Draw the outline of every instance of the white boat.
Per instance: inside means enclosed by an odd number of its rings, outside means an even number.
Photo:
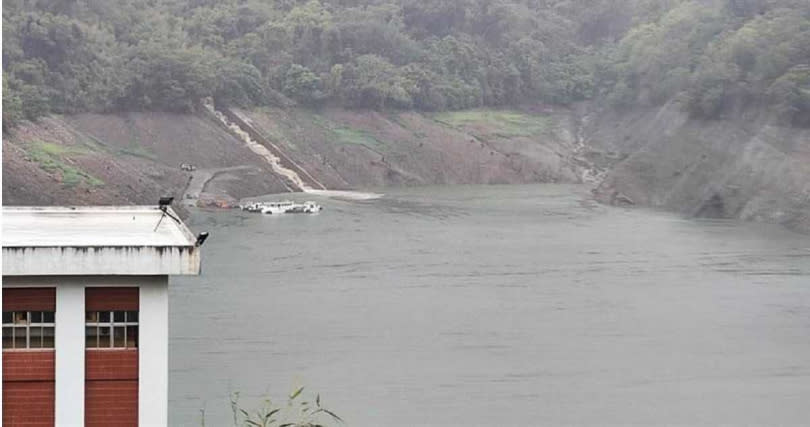
[[[295,205],[292,201],[282,201],[280,202],[276,202],[266,203],[262,204],[260,212],[264,214],[278,214],[287,213],[293,209]]]
[[[279,202],[255,202],[244,205],[240,205],[241,209],[250,212],[268,214],[275,214],[304,213],[309,214],[321,212],[322,207],[315,202],[309,201],[302,203],[298,203],[290,201],[281,201]]]
[[[303,207],[304,213],[317,213],[321,211],[322,210],[322,206],[314,202],[310,201],[306,201],[305,203],[304,201]]]
[[[242,205],[238,205],[241,210],[255,213],[261,212],[262,207],[262,203],[257,202],[254,202],[246,204]]]

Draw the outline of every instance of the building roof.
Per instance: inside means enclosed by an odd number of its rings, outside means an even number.
[[[176,213],[169,208],[166,215],[156,206],[94,207],[3,207],[2,224],[3,275],[115,274],[139,275],[156,274],[197,274],[199,270],[199,253],[195,244],[196,238],[183,223],[172,218],[177,218]]]
[[[168,217],[161,219],[163,212],[156,207],[148,206],[137,206],[133,207],[4,207],[2,221],[2,247],[40,247],[45,246],[68,247],[106,246],[193,246],[196,239],[183,223],[179,223]],[[171,215],[177,217],[173,211],[168,211]]]

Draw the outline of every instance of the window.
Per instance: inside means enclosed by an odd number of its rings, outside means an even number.
[[[88,311],[86,314],[86,348],[137,348],[138,334],[138,311]]]
[[[54,330],[54,311],[4,311],[2,315],[3,342],[2,349],[25,349],[54,348],[55,335]]]

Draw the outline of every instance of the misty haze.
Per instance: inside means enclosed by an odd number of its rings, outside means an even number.
[[[3,6],[2,178],[3,224],[3,426],[433,426],[806,425],[810,417],[810,62],[810,3],[806,0],[70,0],[5,0]]]

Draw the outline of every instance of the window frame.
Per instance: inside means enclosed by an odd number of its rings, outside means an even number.
[[[11,339],[12,347],[2,347],[2,351],[54,351],[56,346],[55,325],[55,311],[45,310],[11,310],[2,312],[4,317],[6,313],[11,313],[11,323],[2,322],[2,329],[10,328],[12,332]],[[32,328],[39,328],[41,333],[39,337],[41,347],[31,347],[31,332]],[[51,347],[44,347],[44,340],[45,336],[44,331],[45,328],[52,328],[54,333]],[[16,332],[21,329],[25,329],[25,347],[15,348],[17,340]],[[26,313],[26,319],[25,323],[14,323],[15,313]],[[44,322],[45,317],[45,313],[50,313],[53,318],[54,322]],[[37,322],[33,322],[33,313],[39,313],[41,317],[41,321]]]
[[[86,311],[85,324],[85,350],[137,350],[139,347],[139,333],[140,335],[139,321],[140,315],[139,310],[92,310]],[[124,346],[115,346],[115,329],[123,327],[124,333]],[[87,328],[96,327],[95,337],[96,341],[96,346],[87,346],[88,341]],[[135,346],[129,346],[127,334],[129,327],[136,327],[136,334],[134,338]],[[124,321],[115,321],[115,313],[124,313]],[[101,322],[101,314],[106,312],[109,316],[109,321]],[[109,340],[109,346],[101,346],[103,338]],[[108,335],[103,337],[100,333],[102,329],[108,329]],[[130,313],[135,313],[136,321],[129,321]],[[90,313],[95,313],[95,321],[90,321]]]

